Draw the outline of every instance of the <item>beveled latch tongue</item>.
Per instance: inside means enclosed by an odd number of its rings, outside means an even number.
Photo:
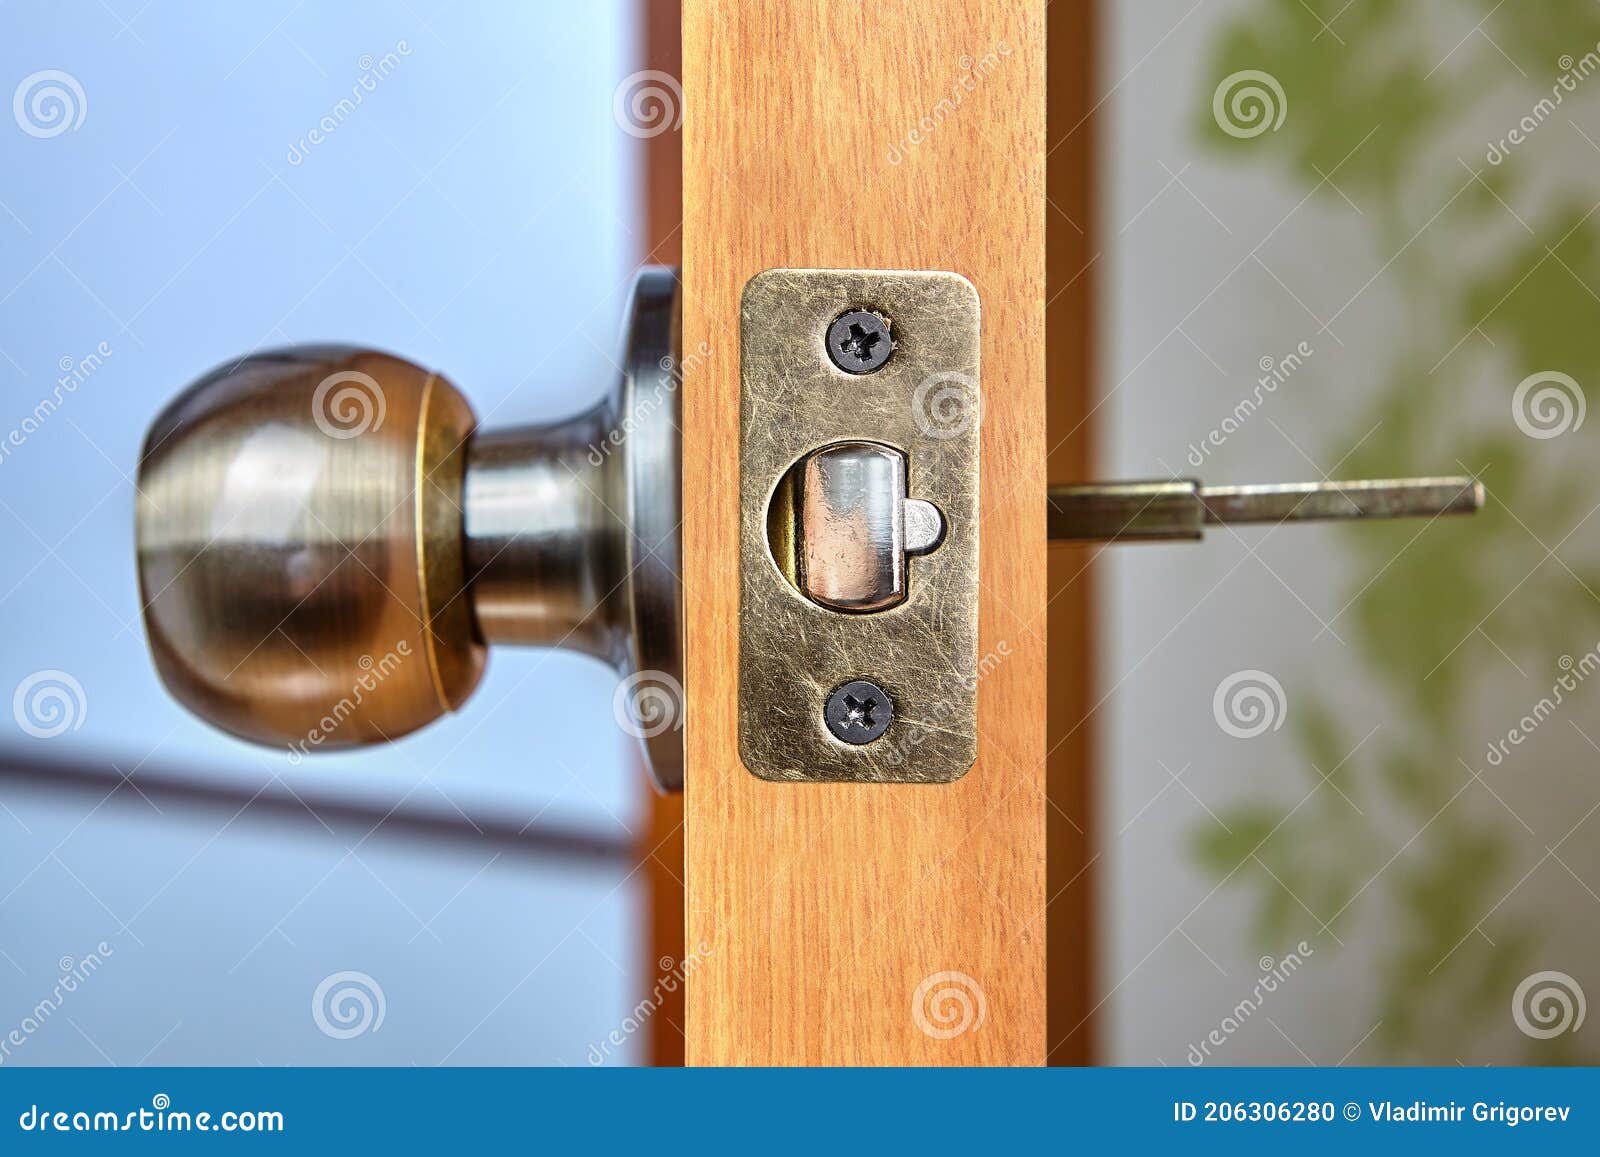
[[[774,499],[774,517],[790,522],[772,537],[787,547],[792,557],[777,560],[801,594],[817,604],[835,610],[861,613],[885,610],[906,601],[908,587],[907,558],[934,550],[944,538],[944,518],[935,504],[907,496],[906,456],[895,448],[870,441],[851,440],[832,443],[807,453],[787,472]]]

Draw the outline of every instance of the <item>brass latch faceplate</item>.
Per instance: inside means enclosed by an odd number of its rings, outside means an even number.
[[[742,761],[759,778],[790,781],[947,782],[964,775],[976,758],[979,394],[979,304],[974,286],[956,273],[774,269],[759,274],[746,285],[741,306],[741,557],[739,734]]]

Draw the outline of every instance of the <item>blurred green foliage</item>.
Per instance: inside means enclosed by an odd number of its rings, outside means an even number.
[[[1344,533],[1361,582],[1339,628],[1400,721],[1369,732],[1370,722],[1342,718],[1313,683],[1291,693],[1304,780],[1196,826],[1193,849],[1207,871],[1254,894],[1256,931],[1264,949],[1301,937],[1310,921],[1336,949],[1355,925],[1384,939],[1378,1003],[1351,1035],[1379,1026],[1359,1059],[1444,1063],[1482,1059],[1485,1038],[1504,1039],[1512,991],[1533,968],[1547,927],[1513,894],[1542,847],[1506,809],[1466,807],[1464,794],[1488,798],[1463,752],[1476,750],[1467,707],[1482,668],[1469,661],[1479,630],[1549,662],[1588,649],[1600,633],[1600,562],[1579,563],[1582,535],[1545,560],[1600,498],[1588,478],[1555,483],[1535,466],[1547,443],[1523,435],[1510,420],[1510,394],[1524,375],[1555,368],[1584,384],[1600,377],[1600,206],[1577,176],[1530,163],[1531,146],[1491,165],[1476,124],[1515,125],[1600,38],[1600,7],[1588,0],[1456,4],[1442,23],[1439,6],[1389,0],[1257,0],[1229,22],[1213,43],[1195,130],[1207,145],[1240,164],[1272,166],[1334,211],[1360,212],[1389,293],[1404,304],[1392,327],[1387,385],[1376,404],[1351,415],[1330,460],[1361,439],[1340,473],[1371,478],[1456,463],[1488,483],[1490,506],[1468,524],[1362,526]],[[1214,87],[1244,69],[1277,77],[1288,99],[1282,126],[1244,139],[1223,131],[1213,114]],[[1492,427],[1472,418],[1466,393],[1487,365],[1513,368]],[[1581,1060],[1571,1033],[1527,1043],[1522,1060],[1545,1063]],[[1538,128],[1557,149],[1590,148],[1566,121],[1579,96]],[[1538,212],[1512,211],[1509,202],[1538,204]]]

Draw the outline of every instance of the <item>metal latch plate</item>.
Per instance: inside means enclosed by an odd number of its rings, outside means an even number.
[[[752,773],[769,781],[948,782],[963,776],[976,759],[979,430],[979,301],[972,283],[955,273],[773,269],[757,275],[745,286],[741,308],[740,554],[741,558],[739,731],[741,758]],[[935,504],[943,514],[946,531],[939,548],[910,560],[906,600],[887,610],[856,614],[824,607],[805,598],[780,571],[768,534],[769,503],[789,467],[815,449],[849,439],[890,445],[906,455],[908,496]],[[835,739],[824,720],[824,707],[834,689],[854,680],[869,680],[885,690],[894,705],[890,726],[877,740],[857,745]],[[831,359],[825,338],[831,322],[850,309],[867,309],[888,320],[894,350],[886,363],[871,373],[847,373]]]

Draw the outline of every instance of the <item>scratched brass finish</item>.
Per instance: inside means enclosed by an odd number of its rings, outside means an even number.
[[[379,741],[408,733],[463,702],[481,677],[485,653],[472,628],[459,529],[465,443],[475,424],[469,405],[443,377],[382,353],[335,345],[260,353],[213,370],[168,406],[151,427],[140,466],[136,532],[139,577],[149,645],[168,690],[194,712],[234,735],[309,751]]]
[[[973,285],[954,273],[768,270],[746,284],[741,307],[741,539],[739,736],[742,760],[760,778],[791,781],[949,782],[966,773],[976,758],[979,393],[979,304]],[[775,559],[795,556],[794,541],[769,541],[769,534],[791,535],[795,518],[772,500],[792,466],[820,447],[854,440],[883,444],[905,456],[907,499],[932,503],[943,514],[944,538],[931,552],[910,560],[904,602],[872,613],[850,613],[806,599]],[[822,712],[831,690],[857,677],[881,685],[894,702],[894,721],[883,737],[862,746],[845,745],[828,733]],[[870,309],[889,319],[895,351],[880,371],[851,375],[833,365],[823,340],[831,319],[854,307]]]

